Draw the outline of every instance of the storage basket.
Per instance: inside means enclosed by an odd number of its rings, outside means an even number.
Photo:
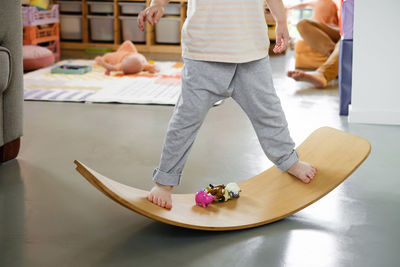
[[[121,2],[117,3],[121,6],[121,14],[136,15],[146,8],[146,3],[144,2],[138,2],[134,3],[126,2]]]
[[[82,2],[80,1],[56,1],[56,2],[59,6],[59,10],[62,14],[64,12],[67,13],[81,13],[82,11]]]
[[[180,3],[168,3],[164,8],[164,15],[180,15]]]
[[[34,45],[40,43],[52,41],[57,40],[59,40],[59,23],[55,23],[45,27],[41,27],[40,25],[34,26],[25,26],[23,29],[23,44],[26,45]]]
[[[162,17],[158,23],[155,27],[155,33],[156,31],[155,39],[156,43],[161,43],[176,44],[180,43],[180,18],[178,17],[172,16],[174,17]]]
[[[90,15],[86,16],[89,18],[90,22],[90,31],[91,39],[94,41],[113,41],[114,39],[114,17],[112,16]]]
[[[88,1],[90,2],[87,2],[89,6],[89,12],[92,14],[113,14],[114,7],[114,3],[112,2],[108,2],[96,1],[98,2],[92,1]]]
[[[61,13],[60,18],[60,27],[61,39],[66,40],[81,40],[82,38],[82,15],[74,15],[70,14],[66,15]]]
[[[137,18],[139,17],[135,16],[122,16],[118,17],[120,18],[122,26],[122,34],[123,40],[129,40],[134,42],[146,42],[145,31],[141,31],[138,27]],[[146,29],[146,24],[145,27]]]
[[[47,24],[55,23],[59,22],[59,6],[56,4],[48,6],[51,8],[50,10],[40,11],[35,7],[33,6],[22,6],[22,17],[23,25],[26,26],[31,26]]]

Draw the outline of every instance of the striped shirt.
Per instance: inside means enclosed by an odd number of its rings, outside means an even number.
[[[188,0],[187,18],[182,28],[182,57],[196,60],[215,61],[219,62],[240,63],[248,62],[263,58],[268,55],[269,43],[268,30],[264,14],[264,0]]]

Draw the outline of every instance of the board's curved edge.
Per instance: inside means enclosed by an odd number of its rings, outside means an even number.
[[[153,217],[152,216],[148,216],[145,211],[144,211],[135,205],[118,196],[119,195],[109,188],[98,179],[97,178],[95,174],[100,174],[96,172],[89,168],[78,160],[74,160],[74,163],[77,165],[76,170],[87,180],[101,192],[119,204],[129,209],[142,215],[150,218],[153,219]],[[125,186],[127,186],[123,184],[115,181],[112,182],[117,183]],[[130,188],[137,189],[132,187]]]

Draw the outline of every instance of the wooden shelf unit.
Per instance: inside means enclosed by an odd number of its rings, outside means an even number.
[[[118,48],[122,41],[121,33],[120,10],[119,2],[146,2],[146,7],[150,6],[151,0],[113,0],[114,8],[114,42],[110,43],[94,42],[90,40],[89,22],[87,16],[89,14],[87,0],[82,0],[82,41],[61,41],[61,49],[74,49],[79,50],[91,47],[109,47],[115,50]],[[181,53],[181,44],[157,44],[155,41],[155,27],[146,22],[146,40],[145,44],[135,44],[135,45],[139,52],[145,52],[152,53],[150,52],[177,53]],[[187,6],[187,0],[170,0],[170,3],[180,3],[180,31],[186,18]]]

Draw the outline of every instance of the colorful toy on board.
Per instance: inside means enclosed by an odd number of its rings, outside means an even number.
[[[225,191],[228,192],[230,199],[237,198],[239,198],[239,194],[241,190],[237,183],[228,183],[225,187]]]
[[[235,198],[239,198],[239,194],[241,190],[237,183],[228,183],[225,187],[224,183],[219,185],[211,184],[207,187],[204,189],[197,192],[195,196],[196,205],[202,206],[204,207],[208,207],[210,203],[214,201],[217,202],[225,202],[231,199]]]
[[[216,185],[210,184],[209,186],[205,188],[205,190],[207,193],[212,195],[215,196],[215,201],[221,202],[225,201],[224,192],[225,194],[225,185]]]
[[[239,193],[241,190],[237,183],[228,183],[226,186],[222,184],[223,185],[215,185],[211,184],[204,190],[208,193],[215,196],[215,201],[222,202],[227,201],[234,198],[238,198],[239,197]]]
[[[195,197],[196,205],[201,206],[204,208],[208,207],[213,201],[215,198],[215,196],[209,194],[204,191],[200,190],[196,193]]]

